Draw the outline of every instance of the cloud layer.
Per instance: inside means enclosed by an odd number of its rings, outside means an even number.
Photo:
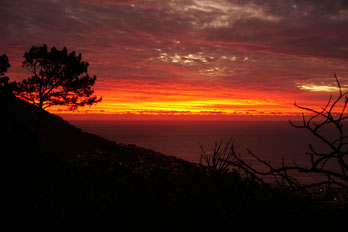
[[[3,36],[0,37],[0,53],[6,53],[10,58],[12,65],[9,75],[18,81],[28,75],[20,66],[23,54],[33,45],[40,45],[45,43],[49,46],[64,47],[82,53],[84,59],[91,63],[90,71],[99,77],[95,92],[105,98],[104,102],[93,110],[112,113],[177,112],[205,112],[238,113],[255,112],[255,114],[278,112],[293,112],[291,104],[296,99],[312,105],[320,105],[326,94],[302,86],[334,86],[334,79],[330,77],[335,72],[339,75],[342,83],[348,82],[348,2],[344,0],[164,0],[16,0],[10,1],[0,0],[0,22]]]

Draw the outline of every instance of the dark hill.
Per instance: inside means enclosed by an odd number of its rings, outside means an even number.
[[[146,230],[171,231],[224,231],[229,230],[242,231],[292,231],[300,229],[342,231],[345,225],[346,209],[326,207],[322,208],[315,206],[312,201],[283,191],[272,190],[268,187],[262,186],[249,179],[242,179],[237,172],[222,173],[209,170],[204,167],[133,145],[119,144],[85,132],[71,125],[59,117],[45,112],[43,119],[40,144],[35,142],[36,108],[12,96],[0,99],[1,170],[2,184],[1,210],[4,222],[12,222],[11,229],[17,225],[42,225],[48,223],[52,227],[74,224],[83,228],[87,226],[96,226],[100,229],[110,225],[115,231],[142,231]]]
[[[177,162],[191,166],[194,166],[190,163],[175,157],[166,156],[160,153],[133,145],[119,144],[96,135],[85,132],[69,123],[58,116],[43,110],[40,141],[40,149],[36,150],[35,132],[37,125],[37,108],[33,105],[17,98],[11,96],[5,101],[0,101],[0,133],[3,151],[7,151],[10,154],[16,154],[20,156],[29,155],[32,150],[42,153],[42,158],[50,160],[62,160],[71,161],[80,158],[90,159],[97,154],[106,153],[117,153],[119,156],[136,157],[144,161],[146,158],[163,162]],[[20,157],[25,159],[27,157]]]
[[[62,158],[66,159],[71,158],[75,155],[84,152],[97,150],[101,146],[110,143],[110,142],[98,136],[82,132],[82,130],[73,126],[58,116],[51,114],[44,110],[43,115],[40,145],[42,145],[39,151],[50,156],[45,158]],[[4,144],[8,151],[16,153],[29,152],[33,147],[37,141],[34,141],[35,132],[37,124],[37,111],[36,107],[26,102],[12,96],[7,102],[2,101],[0,106],[1,108],[0,121],[1,135],[5,142]]]

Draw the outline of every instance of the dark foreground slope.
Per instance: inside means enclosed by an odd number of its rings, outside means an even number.
[[[242,231],[291,231],[300,229],[340,231],[344,230],[347,213],[345,208],[318,206],[311,201],[283,192],[272,191],[249,180],[244,180],[235,172],[224,174],[210,171],[198,165],[132,145],[117,144],[91,134],[85,133],[56,116],[45,112],[40,143],[35,142],[36,109],[32,105],[10,97],[1,101],[0,117],[2,194],[1,203],[5,222],[16,222],[11,225],[42,225],[48,223],[52,227],[73,224],[83,227],[90,226],[111,226],[117,231],[150,230],[173,231]],[[40,144],[40,150],[35,148],[35,144]]]

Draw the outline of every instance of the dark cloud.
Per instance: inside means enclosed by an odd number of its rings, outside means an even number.
[[[91,70],[106,81],[130,79],[136,81],[143,80],[157,86],[159,82],[168,83],[183,83],[189,85],[225,86],[231,88],[248,88],[278,92],[297,92],[299,83],[331,83],[331,80],[325,82],[333,72],[337,72],[342,76],[348,76],[348,69],[346,65],[348,58],[348,1],[344,0],[150,0],[144,1],[128,0],[0,0],[0,25],[4,36],[0,37],[1,52],[6,52],[17,65],[13,65],[14,76],[19,79],[21,55],[33,45],[46,44],[59,47],[66,46],[81,53],[91,64]]]
[[[82,3],[89,4],[97,6],[104,5],[102,6],[119,5],[129,5],[133,4],[138,0],[80,0],[81,2]]]
[[[39,42],[43,41],[78,44],[99,44],[105,46],[110,46],[116,43],[126,46],[142,46],[146,48],[167,46],[167,40],[186,40],[205,39],[206,41],[231,43],[233,47],[238,42],[244,44],[239,48],[254,51],[266,51],[295,55],[318,56],[342,58],[348,58],[348,45],[347,41],[348,7],[347,1],[278,1],[274,0],[264,1],[253,0],[247,1],[234,1],[230,0],[214,1],[201,0],[189,1],[131,1],[83,0],[79,1],[27,0],[16,0],[12,1],[1,1],[0,18],[5,36],[0,39],[4,43],[30,44],[34,41]]]

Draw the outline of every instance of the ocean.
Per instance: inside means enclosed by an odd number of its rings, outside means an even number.
[[[212,152],[215,142],[234,140],[237,152],[258,167],[263,168],[248,156],[247,148],[255,154],[276,166],[281,164],[282,158],[284,158],[286,164],[297,162],[298,165],[309,165],[309,156],[304,153],[310,151],[308,144],[312,144],[318,151],[327,151],[327,148],[316,138],[311,133],[304,129],[295,128],[287,121],[178,121],[174,120],[170,121],[132,120],[133,121],[117,120],[71,120],[69,122],[87,132],[93,133],[105,138],[119,143],[132,144],[154,150],[165,154],[175,156],[193,162],[199,162],[201,153],[201,145],[206,153]],[[332,137],[331,132],[327,131],[326,134]]]

